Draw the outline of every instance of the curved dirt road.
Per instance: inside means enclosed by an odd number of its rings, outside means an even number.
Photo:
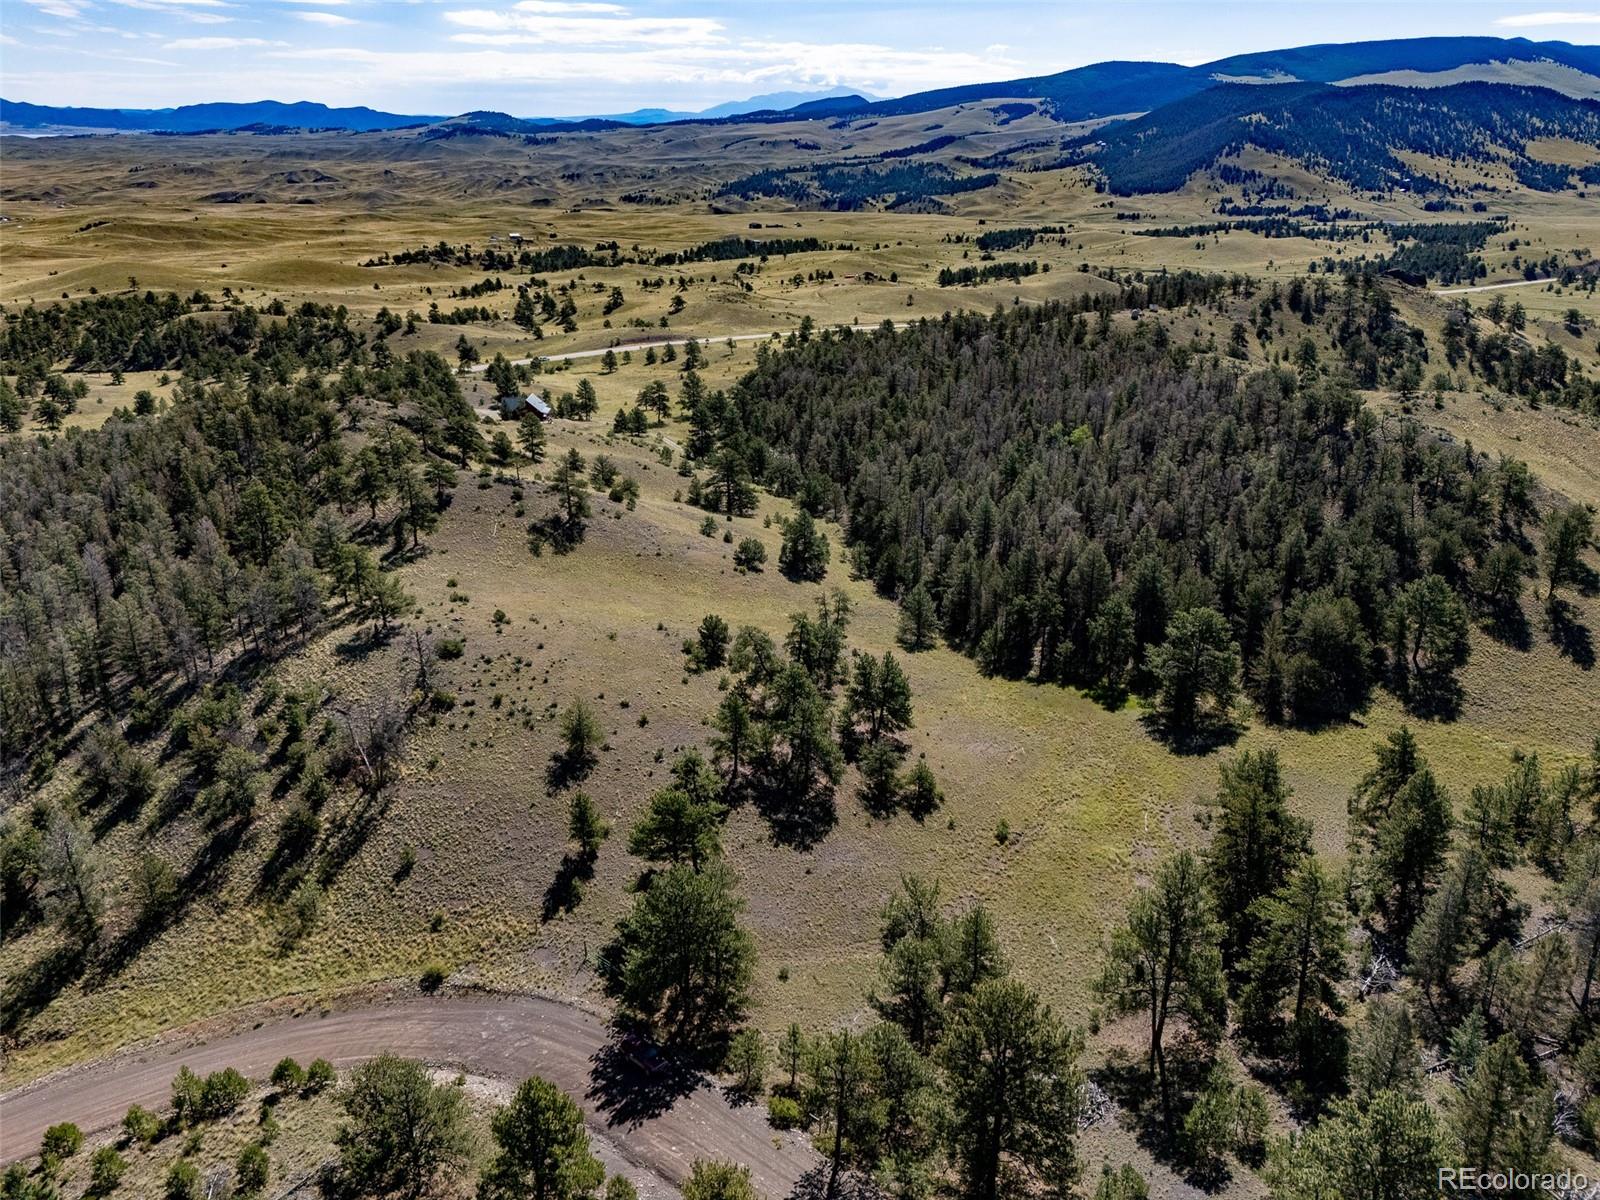
[[[164,1045],[119,1055],[46,1078],[0,1096],[0,1164],[34,1153],[46,1126],[70,1119],[88,1132],[116,1125],[132,1102],[160,1110],[169,1102],[171,1080],[181,1064],[201,1074],[231,1065],[258,1082],[287,1054],[304,1063],[321,1056],[343,1069],[384,1051],[515,1083],[536,1073],[563,1089],[583,1107],[590,1129],[631,1165],[666,1184],[680,1183],[696,1158],[719,1158],[749,1165],[759,1193],[770,1200],[782,1200],[820,1159],[794,1135],[776,1135],[765,1121],[763,1105],[732,1106],[719,1088],[687,1071],[666,1070],[647,1076],[613,1047],[605,1023],[591,1014],[543,997],[460,997],[412,999],[349,1011],[291,1017],[193,1045]]]

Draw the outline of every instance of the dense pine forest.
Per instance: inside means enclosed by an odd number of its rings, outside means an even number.
[[[1208,674],[1226,710],[1235,654],[1248,690],[1266,717],[1314,724],[1359,711],[1376,685],[1387,684],[1420,711],[1447,712],[1459,701],[1454,672],[1466,661],[1471,614],[1512,616],[1533,563],[1536,512],[1527,473],[1512,462],[1494,463],[1366,410],[1355,388],[1419,374],[1421,337],[1399,320],[1382,288],[1357,279],[1303,298],[1308,320],[1331,337],[1337,357],[1324,363],[1309,336],[1297,351],[1298,366],[1249,371],[1149,320],[1131,328],[1055,305],[922,322],[900,334],[831,332],[789,353],[769,355],[731,394],[728,436],[772,486],[844,521],[854,567],[902,603],[918,642],[940,633],[991,673],[1072,683],[1118,695],[1130,687],[1173,692],[1171,717],[1183,728],[1202,720]]]
[[[1507,152],[1509,164],[1524,187],[1555,191],[1567,186],[1575,167],[1538,161],[1526,154],[1526,143],[1538,137],[1563,136],[1591,144],[1600,139],[1600,101],[1573,99],[1545,89],[1468,82],[1434,90],[1379,86],[1347,88],[1305,83],[1282,83],[1266,89],[1252,84],[1227,84],[1066,144],[1092,159],[1118,194],[1175,190],[1194,172],[1249,144],[1299,160],[1356,188],[1379,192],[1400,186],[1444,189],[1442,182],[1405,165],[1394,153],[1399,148],[1455,162],[1483,163]]]

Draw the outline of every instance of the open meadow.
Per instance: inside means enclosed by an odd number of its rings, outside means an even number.
[[[1113,929],[1171,851],[1208,844],[1221,768],[1244,751],[1274,751],[1314,850],[1335,874],[1351,864],[1351,802],[1379,744],[1405,726],[1456,804],[1530,755],[1549,778],[1591,764],[1600,724],[1600,592],[1568,589],[1563,643],[1550,632],[1539,578],[1516,598],[1520,638],[1473,619],[1457,712],[1421,717],[1382,687],[1349,716],[1308,727],[1266,721],[1246,699],[1231,737],[1185,752],[1160,735],[1151,686],[1125,693],[989,670],[959,646],[900,649],[901,598],[860,571],[846,512],[818,520],[831,551],[824,579],[794,582],[778,566],[798,498],[759,485],[747,512],[712,515],[689,494],[703,463],[685,458],[697,430],[681,406],[687,338],[696,340],[705,392],[734,392],[749,374],[836,326],[878,327],[1112,297],[1132,278],[1189,272],[1252,276],[1250,293],[1105,316],[1104,329],[1135,338],[1154,326],[1207,362],[1248,324],[1239,371],[1337,360],[1334,324],[1255,312],[1262,297],[1400,246],[1398,237],[1267,236],[1244,228],[1152,237],[1148,231],[1207,224],[1236,186],[1207,171],[1173,192],[1117,197],[1079,166],[1013,171],[997,186],[943,198],[923,211],[835,211],[715,196],[719,180],[816,155],[874,154],[944,132],[954,153],[1036,155],[1028,144],[1065,133],[1040,113],[997,124],[980,104],[837,126],[816,121],[560,135],[537,147],[469,136],[424,143],[389,134],[6,139],[0,301],[5,313],[149,291],[192,298],[195,321],[220,323],[241,304],[279,314],[328,305],[371,344],[446,360],[484,439],[517,435],[486,369],[500,355],[545,399],[593,392],[592,414],[548,420],[543,455],[465,453],[424,536],[387,541],[399,500],[351,501],[342,514],[415,606],[391,623],[327,596],[330,615],[278,655],[246,655],[218,672],[241,691],[235,743],[259,761],[260,793],[249,821],[224,835],[163,805],[185,786],[186,759],[154,737],[138,746],[157,779],[140,811],[90,821],[105,876],[108,955],[77,976],[56,972],[71,936],[42,921],[0,941],[0,1075],[7,1090],[179,1027],[245,1028],[269,1014],[335,1009],[375,990],[435,987],[543,994],[602,1011],[605,952],[653,869],[627,843],[682,751],[712,752],[714,711],[738,681],[729,665],[702,669],[685,650],[708,614],[782,641],[794,615],[847,597],[849,649],[899,658],[912,692],[906,763],[926,761],[944,796],[934,812],[877,811],[852,765],[803,839],[750,799],[733,804],[722,837],[756,949],[749,1022],[771,1043],[787,1029],[866,1028],[883,986],[882,912],[905,876],[936,880],[948,909],[986,908],[1014,973],[1088,1037],[1087,1064],[1142,1045],[1136,1021],[1116,1021],[1095,989]],[[1500,388],[1447,359],[1450,283],[1377,283],[1428,362],[1418,386],[1379,376],[1356,392],[1384,431],[1414,419],[1429,442],[1529,464],[1536,512],[1600,502],[1600,430],[1595,416]],[[1505,218],[1483,244],[1480,285],[1534,283],[1471,295],[1473,329],[1491,337],[1490,301],[1521,304],[1523,341],[1561,346],[1577,379],[1600,372],[1596,190],[1540,192],[1488,169],[1487,207]],[[304,808],[301,782],[283,749],[292,696],[308,696],[328,755],[356,713],[415,688],[430,696],[381,790],[336,783],[320,814],[321,885],[310,913],[277,883],[287,820]],[[69,444],[136,408],[162,414],[184,405],[182,370],[65,368],[82,393],[53,423],[37,410],[4,438],[17,447],[62,426]],[[6,809],[76,803],[88,711],[33,748],[7,739]],[[1378,225],[1441,220],[1420,193],[1372,193],[1250,149],[1235,164],[1285,181],[1303,203],[1342,208]],[[637,484],[631,493],[583,484],[591,513],[570,546],[529,534],[555,507],[558,470],[571,451]],[[1130,1130],[1112,1125],[1088,1133],[1085,1155],[1139,1160],[1162,1196],[1200,1195]],[[581,700],[599,717],[604,744],[576,786],[561,776],[562,713]],[[141,933],[133,903],[151,855],[178,869],[184,896],[169,922]],[[506,253],[578,246],[601,259],[569,265],[485,267],[473,257],[392,258],[440,244]],[[401,409],[360,395],[340,398],[339,430],[354,449],[378,446]],[[580,786],[610,830],[586,872],[574,880],[568,806]],[[805,250],[678,263],[662,258],[730,238],[817,240]],[[327,1099],[294,1104],[283,1122],[293,1145],[328,1137],[336,1115]],[[1508,876],[1527,913],[1549,913],[1557,885],[1530,866]],[[1015,260],[1038,268],[1017,278],[941,287],[939,273]],[[615,427],[657,385],[673,402],[639,433]],[[1044,230],[1022,249],[980,252],[976,238],[1012,227]],[[1593,148],[1552,139],[1542,161],[1591,165]],[[536,332],[516,312],[524,292],[550,301]],[[735,550],[752,538],[767,552],[764,570],[735,565]],[[1265,1195],[1260,1178],[1241,1169],[1226,1195]],[[1584,270],[1565,283],[1531,267],[1548,259]],[[224,1129],[205,1153],[221,1163],[241,1140]],[[1288,1104],[1274,1100],[1273,1128],[1291,1128]]]

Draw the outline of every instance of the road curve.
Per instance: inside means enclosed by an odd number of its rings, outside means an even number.
[[[540,996],[468,996],[421,997],[340,1012],[297,1015],[191,1045],[158,1044],[50,1076],[0,1095],[0,1164],[35,1153],[45,1127],[69,1119],[88,1132],[114,1126],[133,1102],[161,1110],[169,1101],[171,1080],[182,1064],[201,1074],[231,1065],[259,1082],[284,1055],[304,1063],[321,1056],[343,1069],[386,1051],[478,1075],[518,1082],[535,1073],[560,1087],[582,1105],[589,1126],[629,1163],[671,1185],[683,1181],[697,1157],[749,1164],[758,1192],[769,1200],[783,1200],[820,1159],[795,1135],[776,1135],[764,1119],[763,1105],[732,1106],[720,1088],[686,1071],[644,1076],[615,1047],[600,1017]]]

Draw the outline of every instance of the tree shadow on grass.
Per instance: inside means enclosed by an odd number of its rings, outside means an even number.
[[[1588,627],[1578,620],[1576,607],[1559,597],[1546,607],[1548,629],[1551,640],[1559,653],[1583,670],[1591,670],[1595,667],[1596,654],[1592,635]]]
[[[22,1024],[42,1011],[68,986],[83,974],[88,960],[87,950],[75,943],[60,945],[9,978],[0,996],[0,1030],[8,1034],[15,1032]]]
[[[837,822],[837,809],[833,789],[815,789],[799,799],[773,789],[758,789],[752,794],[753,807],[768,823],[774,843],[800,851],[812,849],[825,838]]]
[[[546,783],[549,791],[559,791],[588,777],[598,762],[598,758],[593,752],[577,753],[562,749],[551,755],[546,771]]]
[[[319,880],[323,887],[331,886],[345,866],[356,857],[387,812],[390,802],[386,794],[364,790],[356,804],[328,823],[323,842],[323,850],[318,869]]]
[[[369,627],[363,626],[354,627],[349,636],[334,644],[332,653],[343,663],[362,663],[373,654],[386,648],[400,631],[399,622],[392,622],[386,627],[376,624]]]
[[[163,932],[180,922],[189,909],[200,897],[218,892],[226,881],[226,866],[243,843],[249,828],[249,820],[237,819],[221,825],[201,848],[187,870],[179,877],[172,902],[159,910],[141,912],[134,922],[109,946],[94,967],[93,983],[97,986],[115,977],[134,961],[145,947]]]
[[[77,943],[67,943],[49,951],[9,978],[0,994],[0,1032],[12,1034],[24,1023],[44,1010],[63,990],[84,973],[89,958],[87,950]]]
[[[1532,626],[1520,605],[1492,608],[1483,623],[1483,629],[1491,637],[1507,647],[1524,652],[1532,648]]]
[[[852,1170],[842,1170],[831,1194],[831,1200],[887,1200],[889,1194],[871,1180]],[[829,1164],[820,1163],[803,1174],[789,1195],[788,1200],[829,1200],[830,1196],[828,1189]]]
[[[1411,679],[1402,697],[1407,711],[1420,719],[1450,723],[1459,717],[1464,700],[1464,691],[1460,682],[1453,673],[1441,672],[1424,673],[1419,671]]]
[[[589,855],[568,853],[563,856],[555,876],[544,894],[541,912],[541,921],[548,922],[560,914],[573,911],[581,901],[585,883],[592,879],[594,872],[594,859]]]
[[[1155,1072],[1150,1068],[1144,1055],[1116,1049],[1103,1067],[1093,1072],[1093,1079],[1118,1106],[1120,1123],[1134,1133],[1137,1143],[1156,1158],[1204,1190],[1215,1190],[1216,1185],[1192,1174],[1197,1165],[1183,1144],[1182,1119],[1191,1098],[1203,1087],[1212,1057],[1205,1046],[1193,1038],[1179,1037],[1169,1040],[1166,1049],[1167,1070],[1173,1098],[1174,1128],[1169,1133],[1164,1124]]]
[[[1203,720],[1190,727],[1178,726],[1165,720],[1157,713],[1149,712],[1140,716],[1139,721],[1149,735],[1173,754],[1181,756],[1204,756],[1237,742],[1244,730],[1243,723],[1231,718]]]

